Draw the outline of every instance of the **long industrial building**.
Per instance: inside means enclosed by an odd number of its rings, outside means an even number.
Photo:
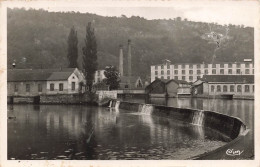
[[[151,66],[151,82],[153,82],[156,78],[163,79],[170,79],[183,80],[189,82],[195,82],[198,78],[202,78],[204,74],[205,75],[254,75],[254,62],[250,59],[246,59],[245,58],[243,62],[225,62],[210,64],[203,63],[199,64],[191,63],[184,63],[172,64],[170,60],[164,59],[166,60],[163,60],[162,64],[154,65]]]

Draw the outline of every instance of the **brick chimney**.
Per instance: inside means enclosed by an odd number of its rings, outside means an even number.
[[[131,77],[132,73],[131,68],[132,64],[131,63],[131,41],[129,38],[128,43],[128,77]]]
[[[119,70],[120,76],[123,76],[123,47],[121,44],[119,47]]]

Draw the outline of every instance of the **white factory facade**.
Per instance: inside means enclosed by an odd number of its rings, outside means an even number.
[[[204,74],[205,75],[254,75],[254,62],[250,59],[246,59],[245,58],[243,62],[225,62],[210,64],[203,63],[199,64],[191,63],[184,63],[172,64],[171,61],[167,60],[163,60],[163,64],[153,65],[151,67],[151,82],[153,82],[156,78],[163,79],[172,79],[183,80],[189,82],[195,82],[198,78],[202,78]]]

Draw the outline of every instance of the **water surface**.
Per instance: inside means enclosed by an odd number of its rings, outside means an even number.
[[[8,119],[8,159],[109,159],[186,159],[191,157],[217,148],[224,145],[227,141],[219,134],[211,130],[202,127],[175,121],[165,118],[158,117],[135,112],[134,113],[122,110],[117,111],[112,109],[79,105],[8,105],[8,115],[17,117],[14,119]]]

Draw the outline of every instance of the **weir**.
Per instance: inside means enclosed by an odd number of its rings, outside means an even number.
[[[195,125],[209,128],[219,132],[220,133],[233,140],[234,139],[245,132],[247,129],[246,125],[238,118],[215,112],[209,111],[197,110],[185,108],[179,108],[163,106],[150,104],[147,104],[128,102],[112,100],[112,107],[114,107],[118,109],[122,109],[131,111],[135,112],[139,112],[146,115],[155,115],[169,118],[177,120]]]

